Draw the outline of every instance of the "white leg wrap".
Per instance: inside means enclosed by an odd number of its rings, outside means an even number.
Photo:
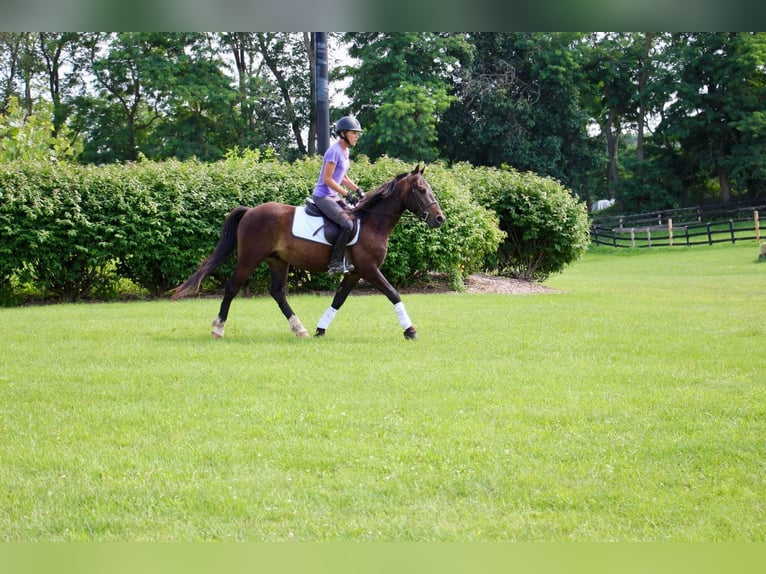
[[[292,333],[299,337],[308,337],[308,332],[299,319],[296,315],[292,315],[289,319],[290,328]]]
[[[215,338],[224,338],[225,321],[221,321],[219,317],[216,317],[212,323],[212,336]]]
[[[327,329],[337,314],[338,310],[330,306],[329,306],[320,319],[318,323],[317,328],[322,329]]]
[[[403,302],[400,302],[394,305],[394,308],[401,326],[405,330],[412,326],[413,324],[408,315]]]

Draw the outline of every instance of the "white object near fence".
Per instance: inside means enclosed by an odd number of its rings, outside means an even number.
[[[593,203],[591,207],[591,211],[594,212],[609,208],[615,203],[615,199],[603,199],[597,201]]]

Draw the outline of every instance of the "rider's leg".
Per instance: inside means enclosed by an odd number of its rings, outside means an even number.
[[[333,246],[328,272],[331,274],[341,274],[353,271],[353,265],[345,263],[344,256],[346,245],[353,231],[353,221],[351,217],[342,206],[335,200],[328,198],[315,198],[315,203],[325,215],[340,226],[340,232]]]
[[[344,274],[354,270],[354,266],[345,262],[344,256],[347,243],[353,231],[353,227],[341,228],[333,247],[330,262],[328,268],[328,272],[331,274]]]

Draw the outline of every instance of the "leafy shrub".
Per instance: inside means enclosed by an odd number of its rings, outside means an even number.
[[[444,272],[450,274],[454,283],[460,284],[465,276],[482,268],[485,258],[496,251],[502,237],[495,214],[474,202],[468,189],[451,176],[451,170],[440,164],[428,164],[424,173],[447,219],[440,229],[430,229],[424,224],[406,213],[392,233],[389,242],[389,252],[381,270],[391,282],[398,285],[410,284],[428,272]],[[401,173],[412,171],[415,165],[390,158],[382,158],[371,164],[365,156],[356,160],[354,164],[358,174],[351,174],[352,179],[364,189],[370,190],[386,182],[393,177]]]
[[[24,281],[30,281],[43,291],[67,300],[77,300],[86,294],[100,281],[106,280],[103,271],[111,256],[109,241],[98,219],[100,199],[83,193],[80,178],[83,172],[67,164],[53,164],[43,161],[6,164],[0,172],[0,191],[4,199],[0,214],[3,230],[3,240],[0,249],[0,269],[5,276],[15,273]]]
[[[487,266],[495,264],[500,271],[525,280],[543,281],[580,257],[589,244],[589,226],[586,206],[556,180],[538,176],[532,173],[522,173],[510,168],[497,169],[480,167],[474,168],[467,164],[453,166],[453,175],[469,187],[477,201],[497,214],[501,228],[507,236],[495,255],[488,260]]]
[[[272,200],[298,205],[311,193],[321,167],[321,157],[311,157],[288,164],[246,155],[207,165],[194,161],[141,162],[124,165],[78,166],[40,162],[14,162],[0,167],[0,231],[0,278],[6,286],[11,276],[34,283],[39,289],[70,301],[109,291],[108,284],[127,279],[157,296],[185,280],[214,248],[226,214],[237,205],[255,205]],[[502,236],[493,213],[475,203],[467,188],[455,180],[448,169],[438,164],[428,167],[426,174],[448,220],[441,229],[433,230],[406,214],[390,238],[389,255],[382,269],[394,284],[405,284],[430,271],[448,272],[457,280],[477,269],[496,248]],[[373,164],[364,156],[353,163],[351,177],[369,191],[414,166],[386,157]],[[293,286],[304,289],[328,289],[337,286],[337,277],[292,270]],[[261,265],[251,277],[251,287],[258,291],[266,291],[269,271]],[[233,269],[233,259],[212,277],[213,287],[221,287]]]

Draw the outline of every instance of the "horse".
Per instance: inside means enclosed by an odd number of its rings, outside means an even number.
[[[293,236],[292,226],[297,207],[277,202],[268,202],[255,207],[237,206],[226,216],[218,242],[213,251],[187,280],[173,291],[171,299],[177,299],[198,292],[203,279],[222,265],[237,248],[236,270],[226,284],[218,315],[212,322],[212,337],[223,338],[231,303],[256,267],[264,261],[270,269],[269,292],[288,321],[291,332],[298,337],[309,337],[308,332],[287,302],[286,285],[290,266],[313,272],[327,271],[331,252],[331,245]],[[417,333],[398,292],[384,276],[380,269],[388,251],[388,238],[407,209],[431,228],[439,228],[446,220],[431,187],[424,177],[425,168],[418,165],[410,172],[403,173],[365,195],[351,211],[360,228],[356,242],[347,247],[346,254],[355,268],[343,276],[331,303],[318,322],[315,336],[323,336],[350,293],[362,278],[387,297],[393,305],[406,339],[415,339]]]

